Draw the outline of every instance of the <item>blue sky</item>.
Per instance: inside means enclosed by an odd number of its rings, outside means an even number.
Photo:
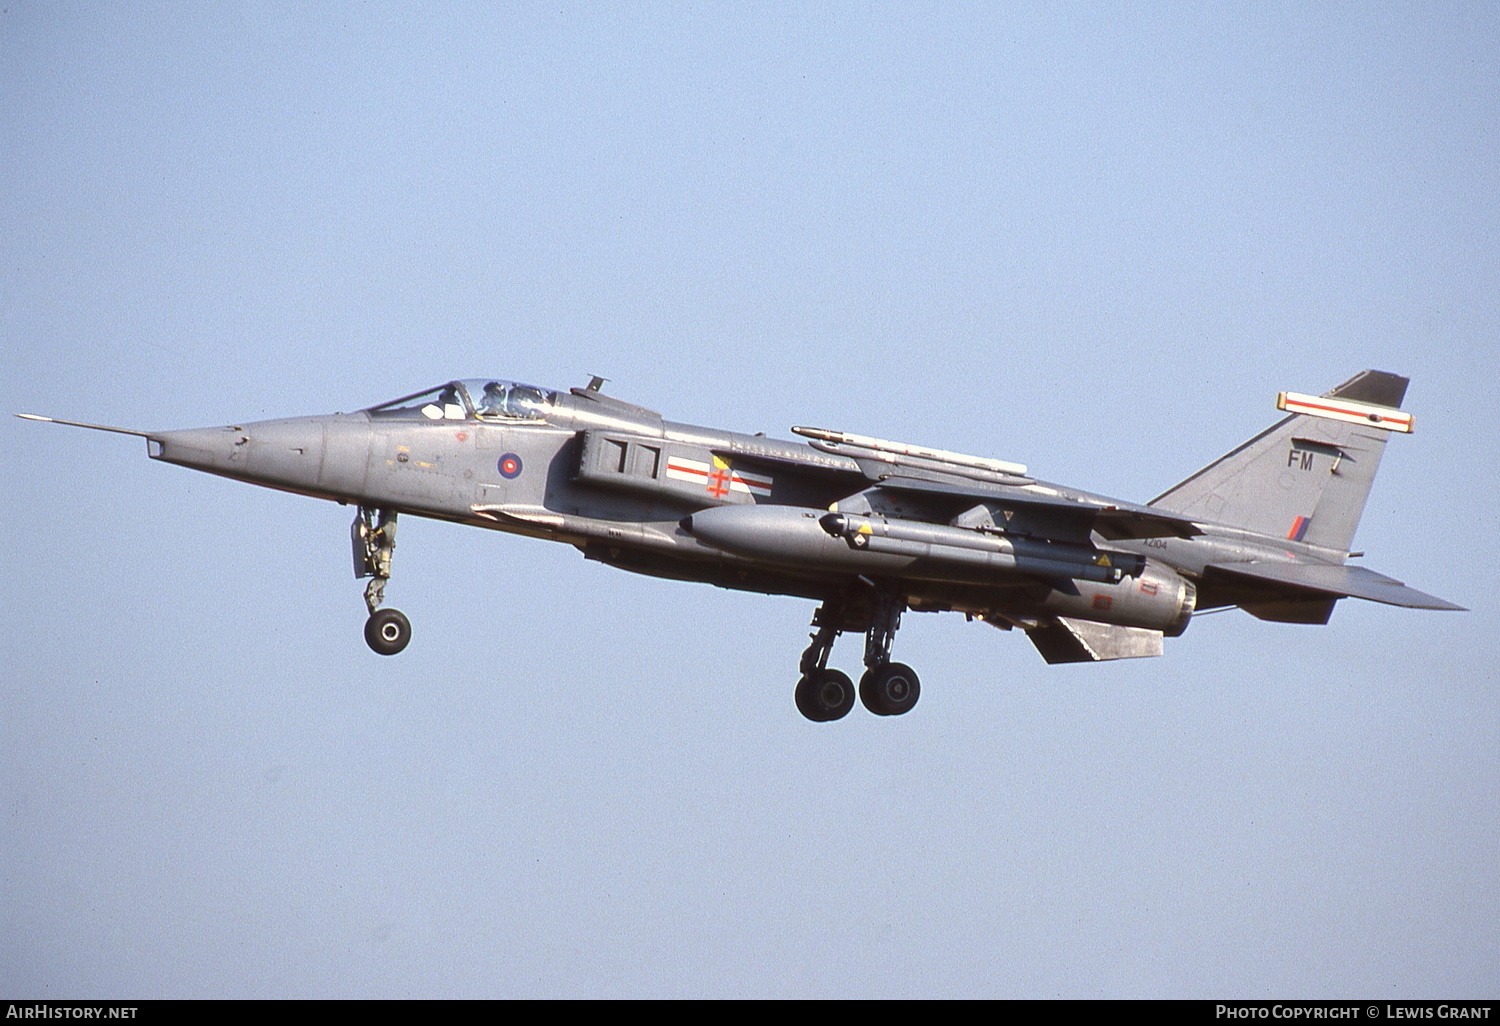
[[[18,996],[1496,996],[1500,979],[1500,709],[1488,547],[1497,530],[1494,461],[1500,21],[1491,5],[563,5],[34,4],[12,0],[0,14],[0,309],[3,410],[164,429],[358,408],[457,376],[500,375],[562,388],[604,374],[610,391],[684,421],[779,434],[808,423],[1022,461],[1043,478],[1144,501],[1272,422],[1277,390],[1320,392],[1368,366],[1409,375],[1417,432],[1393,440],[1356,542],[1369,566],[1473,609],[1436,615],[1345,601],[1326,628],[1261,623],[1237,612],[1195,621],[1159,661],[1047,668],[1024,638],[950,616],[907,615],[896,652],[923,674],[923,702],[909,717],[807,724],[790,701],[811,604],[635,577],[584,561],[570,548],[406,518],[388,598],[413,618],[416,639],[399,659],[370,655],[346,539],[350,510],[148,462],[138,440],[3,420],[4,632],[0,648],[0,993]],[[845,638],[832,661],[857,666],[857,639]]]

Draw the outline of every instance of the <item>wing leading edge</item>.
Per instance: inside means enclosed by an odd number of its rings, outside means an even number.
[[[878,487],[888,491],[898,491],[957,500],[961,503],[992,502],[1003,507],[1025,508],[1060,519],[1074,519],[1084,522],[1083,534],[1092,529],[1108,540],[1172,537],[1191,538],[1204,532],[1190,518],[1166,511],[1130,504],[1102,505],[1059,496],[1042,495],[1022,487],[960,483],[905,477],[890,477],[880,481]]]

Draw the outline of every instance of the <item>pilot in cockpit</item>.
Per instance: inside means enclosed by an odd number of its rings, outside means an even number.
[[[490,381],[484,387],[484,393],[477,412],[483,415],[501,416],[505,414],[505,386],[498,382]]]
[[[533,386],[516,384],[511,387],[508,397],[508,411],[512,416],[539,419],[543,418],[547,411],[547,397],[543,391]]]

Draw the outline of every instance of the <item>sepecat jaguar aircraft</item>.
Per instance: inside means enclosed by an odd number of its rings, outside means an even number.
[[[603,378],[564,393],[499,379],[463,379],[354,412],[187,430],[139,431],[23,414],[17,416],[145,437],[152,458],[260,485],[358,506],[352,530],[355,577],[368,578],[365,638],[374,652],[392,656],[407,647],[412,629],[403,613],[383,605],[400,513],[571,543],[588,558],[637,573],[817,601],[812,639],[800,662],[795,705],[814,722],[840,719],[853,708],[857,692],[849,676],[827,665],[834,641],[845,630],[866,634],[859,700],[876,715],[901,715],[912,709],[921,693],[917,673],[889,657],[903,611],[958,611],[1002,629],[1023,631],[1049,664],[1161,655],[1164,638],[1182,634],[1195,612],[1236,606],[1263,620],[1322,625],[1345,596],[1424,609],[1462,609],[1347,561],[1350,545],[1390,433],[1412,431],[1413,417],[1400,410],[1408,379],[1366,370],[1321,396],[1280,393],[1281,421],[1144,505],[1124,502],[1037,480],[1016,463],[812,427],[791,428],[805,443],[680,424],[602,392]]]

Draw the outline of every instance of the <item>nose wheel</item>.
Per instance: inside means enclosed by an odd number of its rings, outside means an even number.
[[[351,529],[355,578],[370,578],[365,590],[365,601],[370,614],[364,629],[365,640],[373,651],[382,655],[394,655],[402,651],[410,641],[412,629],[408,618],[397,609],[381,608],[386,584],[390,577],[397,519],[396,511],[360,507]]]
[[[407,617],[398,610],[391,608],[385,608],[374,611],[367,620],[364,631],[367,643],[372,650],[381,655],[394,655],[403,650],[410,641],[411,633],[411,626]]]

